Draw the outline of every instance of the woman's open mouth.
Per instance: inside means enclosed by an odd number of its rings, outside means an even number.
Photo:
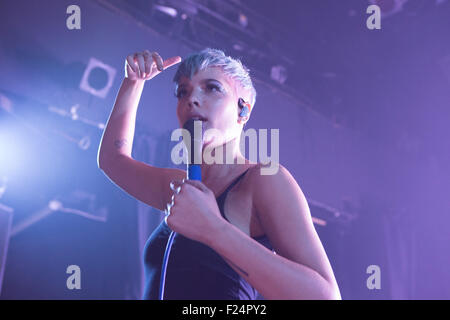
[[[193,117],[190,119],[199,120],[203,122],[206,122],[208,120],[206,118],[195,116],[197,117]]]

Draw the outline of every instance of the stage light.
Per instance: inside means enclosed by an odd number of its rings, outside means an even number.
[[[172,18],[176,18],[178,14],[177,10],[174,8],[157,4],[154,7],[155,9],[172,17]]]
[[[288,76],[286,68],[280,65],[275,65],[277,66],[272,66],[270,75],[271,79],[281,84],[284,84],[287,79],[287,75]]]
[[[196,4],[177,0],[166,0],[166,1],[154,4],[153,6],[153,10],[158,11],[174,19],[180,16],[181,20],[185,20],[190,17],[197,15],[198,11]]]
[[[51,200],[48,205],[49,209],[53,211],[57,211],[61,209],[62,207],[62,203],[60,201],[56,200]]]
[[[78,105],[80,104],[77,104],[75,105],[70,108],[70,112],[72,120],[77,120],[79,116],[78,117],[77,111],[80,106]]]
[[[239,15],[238,21],[241,26],[245,28],[246,27],[248,26],[248,20],[247,16],[241,13]]]
[[[100,61],[95,58],[91,57],[89,61],[88,65],[84,73],[80,83],[80,89],[100,98],[105,98],[107,95],[113,83],[114,78],[116,74],[116,69]]]

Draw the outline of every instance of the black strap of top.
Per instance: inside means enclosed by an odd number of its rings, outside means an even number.
[[[221,193],[218,197],[216,197],[219,208],[222,215],[226,220],[229,220],[225,217],[224,210],[224,203],[226,196],[231,189],[236,185],[247,172],[250,168],[249,168],[246,170],[241,174],[227,187],[225,191]]]
[[[231,190],[240,180],[247,172],[250,168],[248,168],[248,169],[238,176],[221,194],[217,197],[216,197],[217,199],[221,198]]]

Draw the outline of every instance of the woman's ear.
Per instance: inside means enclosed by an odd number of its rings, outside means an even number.
[[[245,100],[241,98],[239,98],[238,101],[239,111],[239,115],[238,122],[240,125],[243,121],[244,123],[244,128],[247,121],[248,121],[251,108],[251,106],[249,103],[245,102]]]
[[[241,110],[239,114],[240,117],[247,117],[247,119],[251,111],[251,107],[250,103],[244,102],[246,101],[241,98],[239,98],[238,101],[238,105]]]

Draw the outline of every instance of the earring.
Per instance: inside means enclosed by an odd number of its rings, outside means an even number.
[[[244,109],[240,112],[239,116],[243,117],[248,115],[249,114],[251,109],[251,105],[243,100],[242,98],[239,98],[238,103],[239,106],[243,108]]]

